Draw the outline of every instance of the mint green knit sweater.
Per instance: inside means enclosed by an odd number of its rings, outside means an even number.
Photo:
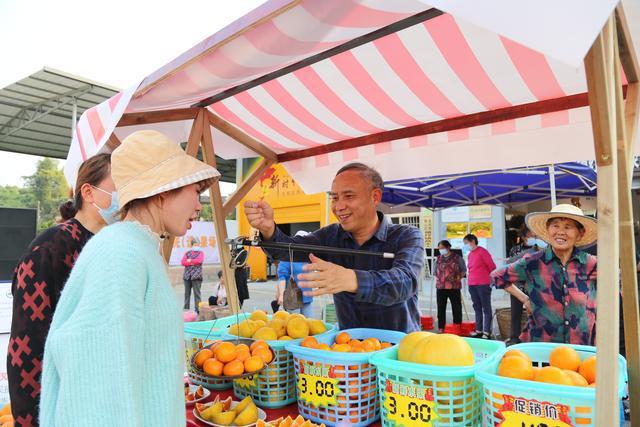
[[[183,371],[183,343],[181,311],[169,281],[166,268],[159,251],[160,239],[137,223],[122,222],[107,227],[90,240],[81,253],[60,297],[46,343],[43,365],[40,422],[43,427],[129,426],[180,427],[186,424],[182,379]]]

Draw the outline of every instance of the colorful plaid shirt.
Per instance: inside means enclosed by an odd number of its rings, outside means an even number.
[[[461,279],[466,273],[466,266],[463,258],[459,255],[455,253],[451,253],[449,256],[440,255],[436,260],[436,289],[461,289]]]
[[[522,341],[552,342],[591,345],[595,343],[597,277],[597,258],[576,248],[565,266],[555,254],[550,246],[544,250],[525,254],[522,258],[495,271],[491,275],[493,283],[499,288],[505,288],[517,282],[525,281],[525,288],[529,296],[533,312],[529,316],[527,323],[520,337]]]
[[[418,303],[418,295],[421,272],[424,266],[424,239],[419,229],[413,226],[392,224],[382,213],[378,212],[380,226],[373,236],[360,247],[349,233],[338,224],[331,224],[305,236],[289,237],[277,227],[271,241],[300,243],[379,252],[390,252],[395,254],[395,259],[384,259],[379,257],[360,255],[356,256],[350,255],[317,254],[319,258],[355,271],[358,283],[358,289],[356,293],[341,292],[333,296],[340,329],[357,328],[387,329],[408,332],[420,330],[420,313]],[[278,259],[290,260],[287,250],[269,250],[270,254]],[[294,253],[294,261],[309,262],[307,253]]]

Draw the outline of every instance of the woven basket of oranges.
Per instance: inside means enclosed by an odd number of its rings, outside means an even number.
[[[262,371],[273,361],[273,351],[266,341],[246,339],[233,339],[231,340],[218,340],[203,348],[192,356],[190,363],[193,371],[206,378],[222,380],[227,381],[250,377]]]

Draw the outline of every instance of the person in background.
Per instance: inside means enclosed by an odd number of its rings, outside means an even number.
[[[566,204],[559,204],[549,212],[530,213],[526,218],[527,227],[549,245],[543,250],[527,253],[515,262],[506,265],[490,274],[496,287],[504,289],[523,303],[529,314],[527,322],[519,339],[524,342],[547,342],[591,345],[595,343],[597,277],[597,258],[581,250],[596,241],[597,225],[595,219],[585,216],[580,208]],[[524,281],[528,295],[512,284]]]
[[[509,253],[508,264],[515,262],[527,253],[538,251],[547,247],[547,243],[540,239],[530,230],[526,226],[526,224],[522,224],[518,240]],[[506,341],[507,346],[520,343],[519,337],[522,329],[522,322],[523,304],[514,296],[510,294],[510,311],[511,319],[510,338]],[[513,284],[526,294],[526,283],[522,281]]]
[[[215,289],[215,295],[210,296],[208,301],[210,306],[223,306],[227,305],[227,299],[226,290],[223,277],[223,272],[218,270],[217,276],[219,281]]]
[[[451,303],[454,324],[461,325],[462,321],[461,280],[466,275],[466,266],[463,258],[459,255],[451,251],[451,243],[447,240],[442,240],[438,244],[439,255],[436,260],[436,288],[438,319],[438,331],[443,333],[446,322],[446,316],[447,298]]]
[[[184,267],[183,277],[184,287],[184,303],[183,310],[190,310],[190,297],[191,291],[193,288],[195,311],[199,314],[199,306],[201,299],[201,286],[203,278],[203,270],[202,265],[204,261],[204,254],[200,247],[200,242],[195,238],[191,238],[190,243],[191,249],[184,254],[181,262]]]
[[[38,235],[30,244],[16,266],[12,282],[13,309],[10,338],[7,356],[7,373],[11,406],[16,426],[37,426],[39,417],[38,408],[41,388],[40,377],[46,337],[62,290],[76,260],[91,237],[106,225],[115,221],[118,207],[114,184],[110,172],[110,154],[99,154],[84,161],[79,169],[71,200],[61,205],[60,210],[62,221]]]
[[[471,337],[489,339],[491,338],[492,322],[491,287],[490,284],[490,274],[496,267],[489,252],[485,248],[478,246],[478,240],[476,236],[472,234],[468,234],[463,239],[465,249],[468,253],[468,285],[475,313],[476,331],[470,335]]]
[[[86,245],[68,279],[54,315],[45,347],[40,408],[40,420],[43,426],[83,427],[90,426],[121,426],[126,425],[168,427],[184,426],[186,422],[183,386],[184,365],[183,316],[168,276],[166,261],[162,255],[162,241],[170,236],[184,236],[202,207],[198,198],[220,175],[216,169],[186,154],[176,142],[156,131],[145,130],[132,133],[112,153],[112,176],[117,190],[122,221],[105,228]]]

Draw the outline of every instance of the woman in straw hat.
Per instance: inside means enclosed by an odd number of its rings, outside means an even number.
[[[119,197],[122,221],[105,228],[88,243],[78,259],[60,298],[45,347],[43,370],[40,420],[42,426],[112,426],[135,425],[176,427],[185,425],[184,397],[183,393],[182,316],[167,274],[167,268],[161,253],[162,239],[170,235],[183,236],[201,208],[198,195],[220,176],[217,170],[189,156],[164,135],[154,131],[139,131],[130,135],[112,154],[112,175]]]
[[[595,343],[597,258],[579,249],[593,244],[596,240],[596,221],[592,218],[585,216],[580,208],[566,204],[556,205],[550,212],[530,213],[526,218],[528,228],[549,245],[545,250],[527,254],[520,259],[493,272],[492,279],[496,286],[504,289],[523,303],[529,314],[527,323],[520,337],[522,341],[539,341],[591,345]],[[524,281],[528,296],[512,283]]]

